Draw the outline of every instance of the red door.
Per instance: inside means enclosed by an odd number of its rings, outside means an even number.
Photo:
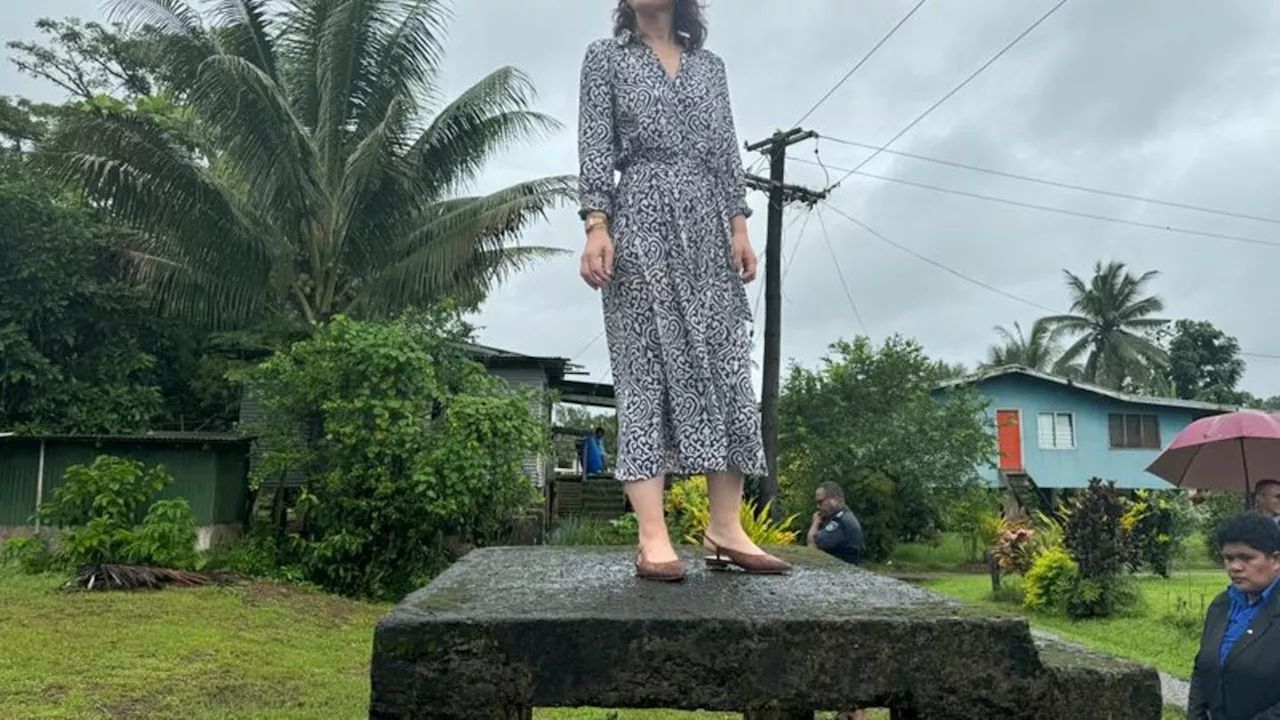
[[[1018,410],[996,410],[998,446],[1000,454],[999,469],[1007,471],[1023,470],[1023,464],[1020,421],[1020,416]]]

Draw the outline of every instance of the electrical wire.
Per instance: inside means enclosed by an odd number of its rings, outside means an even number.
[[[939,261],[924,255],[889,238],[860,220],[829,203],[825,203],[827,208],[848,220],[872,236],[904,253],[935,267],[962,280],[1011,300],[1054,315],[1063,314],[1059,310],[1009,292],[968,275]],[[1260,353],[1241,351],[1240,356],[1280,361],[1280,354]]]
[[[1021,33],[1002,48],[954,88],[932,104],[853,169],[859,170],[908,132],[935,110],[966,86],[1061,8],[1069,0],[1060,0]],[[854,173],[851,171],[827,189],[832,189]]]
[[[1263,216],[1247,214],[1123,193],[1003,171],[901,151],[880,148],[881,152],[898,156],[991,175],[1070,190],[1200,212],[1222,216],[1275,224],[1280,224],[1280,219]],[[823,135],[823,139],[835,143],[865,149],[878,149],[874,145]]]
[[[807,119],[818,109],[864,65],[920,8],[927,0],[919,0],[871,49],[806,112],[796,121],[790,127],[797,127]]]
[[[1113,217],[1020,201],[897,178],[856,170],[848,174],[912,187],[1034,210],[1161,231],[1178,234],[1216,239],[1268,247],[1280,247],[1280,241],[1267,240],[1258,238],[1205,231]],[[788,156],[790,160],[807,164],[818,164],[801,158]],[[826,165],[826,167],[839,171],[844,169]]]
[[[821,227],[824,239],[843,290],[864,336],[870,337],[870,333],[861,313],[847,283],[837,256],[820,209],[817,214],[819,223]]]

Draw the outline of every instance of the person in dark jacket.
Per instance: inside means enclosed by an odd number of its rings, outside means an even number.
[[[1218,530],[1216,537],[1230,581],[1229,587],[1214,600],[1207,611],[1199,652],[1194,663],[1188,705],[1188,720],[1280,720],[1280,615],[1277,593],[1280,576],[1280,528],[1269,518],[1252,512],[1230,518]]]
[[[815,491],[815,500],[818,510],[814,513],[807,537],[808,546],[822,550],[848,563],[856,564],[860,562],[864,548],[863,530],[858,519],[846,505],[843,491],[839,485],[833,482],[822,482]]]

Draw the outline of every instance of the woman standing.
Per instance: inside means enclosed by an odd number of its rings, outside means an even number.
[[[739,523],[744,473],[762,475],[767,472],[760,432],[760,416],[750,377],[750,311],[743,284],[755,279],[756,259],[747,232],[748,207],[723,61],[702,47],[707,29],[697,0],[618,0],[613,37],[590,44],[581,71],[579,135],[581,217],[585,222],[586,242],[579,271],[590,287],[603,290],[603,308],[617,401],[619,428],[616,471],[640,523],[636,575],[655,580],[681,580],[686,573],[668,538],[663,505],[665,476],[707,473],[711,518],[703,544],[717,555],[707,561],[715,569],[735,565],[751,573],[784,573],[790,565],[759,550]]]

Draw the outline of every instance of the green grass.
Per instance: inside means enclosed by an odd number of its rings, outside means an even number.
[[[1196,571],[1176,574],[1168,580],[1144,575],[1137,580],[1143,601],[1141,608],[1127,616],[1101,620],[1073,621],[1065,618],[1028,612],[1016,604],[993,601],[988,576],[960,575],[922,579],[919,583],[936,591],[997,612],[1013,612],[1027,616],[1033,625],[1094,649],[1147,664],[1184,680],[1189,676],[1192,661],[1197,650],[1200,632],[1200,622],[1209,603],[1228,583],[1222,571]]]
[[[385,606],[357,603],[283,585],[255,584],[242,587],[136,592],[63,593],[57,590],[60,578],[0,575],[0,632],[5,660],[0,665],[0,718],[224,719],[349,718],[367,717],[369,656],[374,622],[387,611]]]
[[[49,576],[16,576],[0,571],[0,634],[5,662],[0,664],[0,718],[236,720],[240,719],[367,718],[369,656],[374,624],[389,606],[354,602],[287,585],[260,582],[238,587],[148,592],[65,593],[58,590],[61,579]],[[1157,620],[1132,618],[1078,624],[1054,618],[1034,618],[1035,624],[1096,648],[1149,663],[1183,677],[1196,640]],[[1168,581],[1142,580],[1149,610],[1176,608],[1178,596],[1191,598],[1196,613],[1224,583],[1220,573],[1199,573]],[[582,708],[538,710],[537,720],[726,720],[740,715],[665,711],[614,711]],[[934,590],[1007,612],[1011,606],[992,603],[985,576],[953,576],[925,581]],[[872,720],[887,720],[887,712],[875,711]]]

